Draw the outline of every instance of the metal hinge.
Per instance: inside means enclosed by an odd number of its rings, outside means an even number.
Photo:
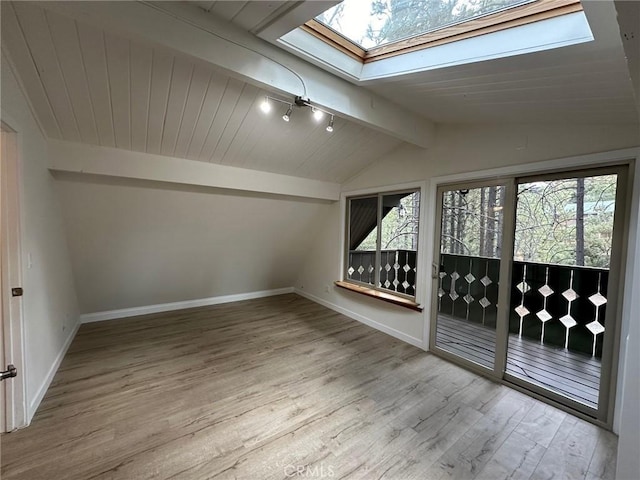
[[[9,364],[6,371],[4,371],[0,372],[0,381],[9,378],[16,377],[17,375],[17,370],[15,366],[11,364]]]
[[[22,296],[23,294],[23,288],[19,287],[15,287],[11,289],[12,295],[14,297]]]

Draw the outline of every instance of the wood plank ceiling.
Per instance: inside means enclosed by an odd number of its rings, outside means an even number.
[[[568,47],[556,48],[532,54],[517,55],[501,59],[487,60],[459,66],[437,68],[433,70],[362,83],[363,87],[433,121],[440,123],[569,123],[596,124],[638,124],[639,118],[634,103],[634,96],[614,10],[610,2],[582,2],[590,26],[595,37],[594,41]],[[229,1],[220,0],[194,2],[207,13],[223,18],[251,32],[259,29],[283,10],[283,1]]]
[[[29,2],[3,2],[2,41],[46,135],[52,138],[164,155],[327,181],[342,182],[401,144],[399,140],[337,117],[332,134],[325,131],[326,122],[315,122],[307,109],[295,109],[290,122],[286,123],[279,118],[287,107],[275,108],[268,117],[257,108],[267,92],[215,70],[212,66],[158,47],[115,35],[41,8]],[[242,5],[247,2],[224,2],[227,9]]]
[[[292,6],[293,2],[285,0],[271,1],[273,0],[260,1],[220,0],[216,1],[196,1],[195,3],[207,12],[231,22],[248,31],[253,31],[266,24]]]
[[[639,113],[635,106],[634,93],[626,57],[621,41],[620,30],[613,2],[583,1],[582,6],[594,38],[593,41],[538,52],[479,62],[402,76],[389,81],[373,82],[367,87],[373,92],[440,123],[524,123],[639,124]]]

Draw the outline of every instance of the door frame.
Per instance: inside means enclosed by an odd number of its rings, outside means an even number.
[[[431,292],[429,292],[431,317],[429,337],[429,350],[443,357],[461,364],[474,371],[490,377],[501,382],[503,375],[501,369],[506,361],[506,346],[500,341],[499,337],[508,324],[508,310],[499,309],[497,313],[494,359],[494,367],[490,369],[467,359],[453,354],[437,346],[436,341],[437,317],[438,317],[437,306],[438,302],[436,284],[437,280],[436,275],[439,271],[440,239],[442,227],[442,193],[446,191],[496,186],[505,186],[505,206],[514,200],[514,177],[498,177],[482,180],[439,184],[436,189],[436,199],[435,203],[436,215],[436,221],[433,229],[432,272],[432,279]],[[513,241],[507,234],[513,230],[512,224],[513,218],[508,207],[504,209],[502,229],[500,267],[500,279],[504,279],[509,283],[511,274],[508,250]],[[498,304],[505,305],[508,299],[501,288],[499,292]]]
[[[0,359],[2,370],[11,362],[17,369],[18,373],[16,377],[4,381],[6,420],[5,427],[8,432],[28,425],[26,398],[26,383],[23,308],[21,296],[12,297],[11,287],[22,287],[20,200],[21,173],[20,164],[20,141],[19,134],[2,120],[0,127],[3,143],[6,142],[7,155],[2,155],[0,182],[0,193],[3,199],[0,203],[1,213],[0,233],[2,237],[0,254],[2,255],[2,304],[4,353],[5,359]]]
[[[620,305],[622,301],[621,291],[624,272],[622,260],[626,255],[625,237],[628,236],[623,227],[628,224],[630,200],[628,192],[631,165],[627,163],[597,167],[592,166],[547,174],[523,175],[515,179],[516,186],[522,183],[578,177],[586,177],[613,174],[617,174],[616,191],[616,204],[612,229],[617,234],[612,237],[607,302],[605,321],[610,333],[604,337],[599,386],[598,408],[594,410],[570,398],[512,375],[504,372],[504,380],[511,385],[516,385],[557,402],[566,404],[573,410],[578,411],[607,425],[612,424],[617,372],[620,329],[621,324]],[[510,235],[512,239],[515,235],[515,221]],[[517,205],[513,212],[514,221],[517,211]],[[513,248],[511,248],[511,260],[513,260]]]
[[[625,260],[628,255],[628,228],[632,214],[631,210],[635,164],[640,157],[637,147],[618,150],[543,161],[435,177],[430,180],[427,199],[430,207],[426,212],[427,216],[425,227],[432,232],[439,231],[438,190],[442,186],[490,182],[498,180],[512,179],[515,189],[515,180],[524,177],[583,171],[604,167],[626,166],[629,172],[627,182],[623,187],[626,191],[625,203],[621,204],[622,232],[620,236],[621,248],[619,257],[621,261],[619,276],[620,282],[616,291],[617,301],[615,310],[616,330],[612,340],[613,344],[610,377],[610,387],[605,409],[606,415],[595,418],[571,407],[504,379],[502,372],[499,376],[492,372],[474,363],[430,348],[435,341],[435,336],[432,332],[437,317],[433,313],[433,298],[435,290],[433,275],[429,276],[426,287],[428,297],[432,302],[427,310],[423,334],[425,342],[433,353],[464,366],[470,370],[504,384],[581,418],[611,430],[616,421],[616,411],[618,387],[617,373],[621,358],[620,345],[620,332],[624,330],[622,313],[625,304],[630,299],[623,300],[624,285],[622,279],[626,278],[626,269]],[[426,239],[426,260],[433,266],[437,260],[438,240],[435,234]],[[515,223],[515,207],[512,213],[513,217],[510,221]],[[501,261],[501,279],[504,265]],[[506,225],[503,230],[503,237],[507,230]],[[512,272],[509,264],[509,277]],[[504,334],[509,335],[505,328]]]

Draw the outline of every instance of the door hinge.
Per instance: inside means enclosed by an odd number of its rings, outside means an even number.
[[[1,371],[0,374],[0,381],[4,380],[8,378],[16,377],[17,375],[17,370],[15,366],[11,364],[9,364],[6,371]]]
[[[23,296],[23,288],[21,287],[15,287],[11,289],[12,295],[12,297],[16,297]]]

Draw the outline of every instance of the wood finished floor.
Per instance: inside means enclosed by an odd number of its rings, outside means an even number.
[[[107,479],[232,479],[340,478],[359,479],[614,479],[617,442],[615,435],[508,388],[492,382],[294,294],[115,321],[82,325],[30,427],[1,437],[2,479],[38,480]]]

